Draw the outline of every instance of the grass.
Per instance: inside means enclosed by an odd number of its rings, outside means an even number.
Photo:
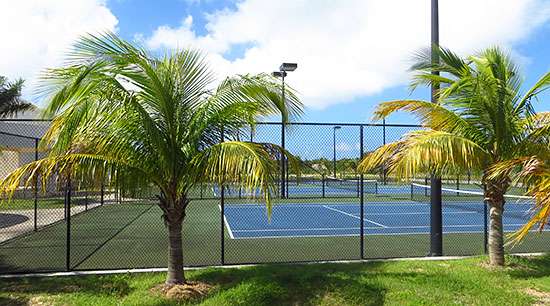
[[[187,272],[187,279],[207,283],[216,288],[210,294],[192,302],[182,303],[169,300],[149,289],[164,281],[166,273],[126,274],[101,276],[0,279],[0,304],[7,305],[45,304],[50,305],[171,305],[189,304],[210,305],[526,305],[550,303],[550,256],[525,258],[507,256],[507,266],[503,268],[488,268],[484,257],[447,261],[409,261],[387,262],[337,263],[292,265],[263,265],[234,269],[211,268]]]
[[[0,204],[0,211],[5,210],[30,210],[34,209],[34,199],[32,198],[23,199],[19,198],[13,198],[13,199]],[[65,204],[65,197],[50,197],[46,198],[45,197],[37,199],[37,209],[43,209],[64,208]],[[86,205],[86,197],[72,197],[71,201],[72,205]],[[88,200],[90,203],[95,200],[90,197]]]

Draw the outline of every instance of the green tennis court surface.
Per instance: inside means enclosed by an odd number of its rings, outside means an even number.
[[[161,212],[154,202],[141,203],[110,204],[95,208],[71,218],[69,267],[74,270],[152,267],[166,267],[168,235],[161,218]],[[222,264],[222,223],[224,252],[223,259],[225,264],[349,259],[360,258],[361,245],[360,236],[289,237],[271,238],[232,239],[222,219],[219,200],[194,200],[189,206],[183,229],[184,263],[189,266]],[[0,272],[18,271],[65,270],[67,266],[67,225],[65,221],[61,221],[52,226],[0,245]],[[383,258],[425,256],[429,251],[429,235],[424,233],[368,235],[365,231],[363,250],[365,258]],[[484,249],[484,233],[444,233],[444,255],[459,255],[482,254]],[[549,232],[531,236],[521,245],[514,248],[513,252],[533,252],[546,251],[550,238]],[[329,198],[325,199],[291,199],[279,199],[276,206],[318,203],[351,203],[350,199]],[[365,205],[391,201],[397,203],[410,201],[410,195],[389,194],[365,196]],[[261,200],[226,198],[226,208],[235,205],[259,205]],[[267,214],[260,214],[247,222],[266,222]],[[301,214],[288,216],[288,218],[311,218],[308,211]],[[361,225],[358,219],[356,226]]]

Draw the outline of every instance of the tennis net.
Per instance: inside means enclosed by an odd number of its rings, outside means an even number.
[[[444,207],[473,212],[483,213],[490,208],[485,206],[484,193],[482,192],[466,190],[459,190],[447,188],[442,188],[442,206]],[[504,211],[503,216],[522,220],[529,220],[534,213],[530,210],[534,203],[533,198],[525,196],[511,195],[505,195],[506,203],[504,207]],[[411,200],[420,203],[430,204],[431,186],[413,183],[411,186]]]
[[[361,179],[340,179],[328,176],[324,180],[325,188],[333,188],[341,191],[345,191],[347,193],[356,193],[359,197],[361,190]],[[363,193],[376,194],[378,193],[378,184],[377,180],[363,180]]]

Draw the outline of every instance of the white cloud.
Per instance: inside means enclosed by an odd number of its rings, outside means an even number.
[[[298,69],[287,77],[288,82],[302,94],[303,101],[310,107],[321,109],[328,105],[349,101],[355,98],[375,94],[387,88],[407,82],[408,76],[405,71],[408,66],[411,53],[421,47],[429,45],[430,37],[430,1],[390,0],[386,1],[372,0],[323,1],[315,0],[282,0],[276,1],[246,0],[237,4],[235,11],[224,9],[208,16],[207,34],[203,36],[195,34],[191,17],[185,17],[179,28],[159,27],[148,40],[150,46],[172,48],[191,45],[209,52],[212,65],[221,76],[237,73],[271,72],[283,62],[298,62]],[[550,2],[546,0],[465,0],[461,1],[441,0],[440,5],[440,43],[461,53],[470,52],[495,44],[510,46],[523,40],[538,27],[550,19]],[[224,58],[234,45],[252,44],[242,57],[232,60]]]
[[[0,49],[0,75],[6,76],[11,79],[22,77],[27,80],[23,94],[26,99],[31,99],[32,90],[35,86],[37,74],[42,69],[46,67],[52,68],[60,65],[71,45],[83,33],[109,30],[113,32],[118,22],[116,18],[105,6],[105,0],[50,0],[46,1],[38,0],[22,0],[18,1],[4,1],[0,10],[0,26],[3,30],[2,35],[3,45]]]

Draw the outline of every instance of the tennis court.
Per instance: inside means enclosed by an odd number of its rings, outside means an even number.
[[[359,236],[362,221],[365,235],[416,234],[425,234],[430,232],[430,206],[425,204],[416,202],[395,203],[383,202],[381,203],[364,203],[364,212],[361,218],[361,208],[359,203],[331,203],[287,204],[275,205],[272,210],[272,219],[270,223],[266,217],[265,205],[251,204],[231,205],[225,206],[225,221],[227,229],[232,239],[261,238],[299,237],[340,236]],[[443,233],[467,233],[484,232],[484,217],[483,213],[444,207],[442,211],[443,215]],[[526,223],[512,217],[503,217],[504,231],[514,231]],[[468,201],[461,203],[471,205]],[[522,212],[513,211],[519,213],[525,213],[524,209]]]

